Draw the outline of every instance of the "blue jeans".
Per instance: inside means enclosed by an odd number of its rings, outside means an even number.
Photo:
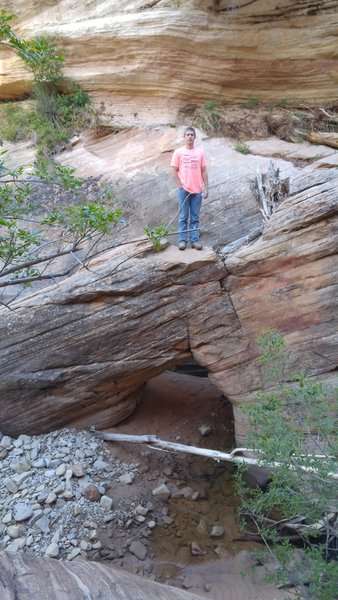
[[[202,193],[191,194],[181,187],[178,191],[179,217],[179,242],[188,242],[188,230],[190,230],[190,239],[191,243],[197,242],[199,239],[199,218],[202,199]]]

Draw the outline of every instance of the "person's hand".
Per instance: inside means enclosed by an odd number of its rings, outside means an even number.
[[[204,195],[203,193],[203,198],[206,199],[207,199],[209,194],[207,189],[206,191],[205,189]]]

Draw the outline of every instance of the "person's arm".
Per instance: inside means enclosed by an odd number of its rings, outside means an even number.
[[[174,166],[171,167],[172,171],[172,174],[175,181],[178,187],[182,187],[182,184],[179,178],[178,173],[178,168]]]
[[[203,182],[204,184],[204,198],[207,198],[208,196],[208,177],[207,168],[205,165],[201,170]]]

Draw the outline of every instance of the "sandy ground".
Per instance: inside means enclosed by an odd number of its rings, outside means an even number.
[[[261,549],[260,545],[243,541],[243,534],[239,531],[236,515],[236,500],[233,494],[231,475],[233,467],[228,464],[219,464],[209,459],[180,454],[173,454],[159,451],[140,444],[111,443],[112,453],[127,461],[139,463],[142,476],[136,484],[144,501],[152,501],[151,490],[160,483],[177,486],[188,486],[199,493],[199,499],[194,502],[189,498],[170,499],[168,503],[155,503],[154,518],[159,520],[165,514],[172,523],[156,527],[149,538],[149,550],[146,565],[142,565],[133,557],[125,556],[120,562],[114,561],[116,566],[150,577],[159,582],[185,588],[211,600],[283,600],[286,590],[279,590],[264,581],[264,568],[258,564],[252,553],[255,549]],[[128,434],[154,434],[162,439],[225,451],[234,447],[232,409],[219,392],[207,379],[175,373],[165,373],[148,382],[144,390],[143,399],[133,415],[111,431]],[[208,532],[214,523],[225,528],[225,536],[219,540],[211,539]],[[202,552],[199,556],[191,554],[191,542],[197,543]],[[210,426],[211,432],[203,437],[199,431],[201,425]]]

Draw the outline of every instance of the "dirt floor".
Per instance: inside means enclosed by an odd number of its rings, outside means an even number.
[[[226,463],[219,464],[213,460],[189,455],[163,452],[141,444],[119,443],[108,443],[113,454],[128,463],[138,464],[139,473],[132,485],[117,488],[111,491],[115,503],[133,495],[134,503],[151,507],[149,514],[156,524],[153,531],[133,523],[122,526],[112,521],[101,534],[103,546],[112,550],[99,558],[124,569],[151,578],[156,581],[187,589],[212,600],[278,600],[284,597],[285,592],[265,583],[263,570],[251,553],[256,549],[261,549],[260,545],[247,541],[239,528],[236,517],[236,504],[231,477],[233,467]],[[133,435],[154,434],[165,440],[226,451],[234,447],[232,408],[208,379],[176,373],[165,373],[149,382],[145,388],[142,401],[133,415],[111,431]],[[147,549],[147,557],[141,561],[125,549],[133,540],[139,540]],[[152,496],[152,490],[164,482],[172,491],[170,500],[160,501]],[[223,528],[224,534],[218,538],[210,537],[214,524]],[[210,433],[202,437],[199,429],[202,425],[210,428]]]

